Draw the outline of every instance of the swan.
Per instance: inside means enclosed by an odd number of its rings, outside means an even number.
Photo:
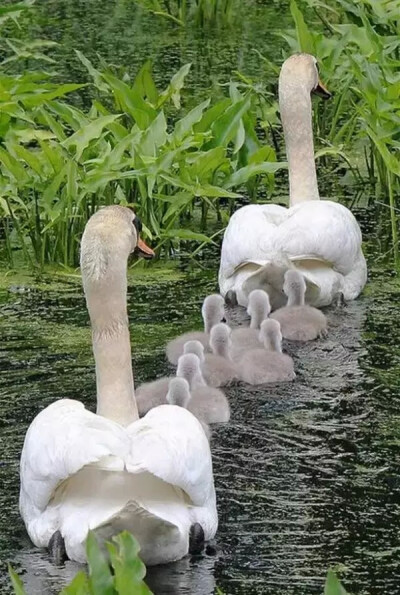
[[[259,331],[262,321],[269,316],[271,309],[269,297],[265,290],[255,289],[249,294],[247,312],[250,316],[250,328],[238,328],[233,330],[232,335],[232,357],[234,361],[240,359],[247,350],[262,347],[260,339]]]
[[[222,391],[217,388],[207,386],[202,374],[201,367],[201,363],[199,357],[193,353],[185,353],[178,359],[177,377],[184,378],[188,381],[190,387],[191,397],[187,409],[203,423],[225,423],[229,421],[230,417],[230,409],[228,400]]]
[[[188,382],[185,378],[175,377],[170,380],[167,393],[166,400],[168,404],[179,406],[187,409],[191,398],[190,387]],[[207,423],[203,422],[199,420],[207,437],[209,441],[211,438],[211,431]]]
[[[231,358],[231,329],[226,323],[219,323],[212,328],[210,334],[210,345],[212,352],[211,354],[204,354],[204,346],[198,341],[190,341],[185,343],[184,348],[184,353],[193,353],[198,356],[201,364],[201,370],[205,381],[208,386],[215,387],[226,386],[232,383],[236,378],[236,371],[235,366]]]
[[[254,385],[277,382],[289,381],[293,380],[295,376],[293,360],[287,355],[282,353],[282,336],[279,322],[276,320],[268,319],[263,321],[259,332],[264,348],[250,350],[245,353],[239,363],[239,376],[241,380],[249,384]]]
[[[280,324],[282,334],[285,339],[299,341],[308,341],[327,336],[327,320],[324,314],[319,310],[313,307],[306,305],[304,298],[306,290],[306,284],[303,275],[298,271],[294,270],[290,270],[285,273],[284,282],[284,291],[288,298],[287,305],[277,310],[271,314],[271,318],[278,321]]]
[[[367,280],[367,269],[362,250],[362,238],[360,228],[350,210],[335,201],[319,200],[313,144],[311,96],[312,91],[327,98],[330,94],[319,80],[316,58],[304,53],[290,56],[282,66],[279,81],[279,102],[288,160],[290,192],[288,208],[272,204],[247,205],[237,210],[230,219],[223,238],[219,275],[220,293],[231,301],[235,295],[239,304],[246,307],[248,303],[248,296],[252,289],[263,288],[269,293],[272,309],[283,307],[285,300],[282,290],[286,270],[294,268],[302,272],[307,285],[306,302],[316,307],[325,306],[342,297],[346,300],[353,300],[360,294]]]
[[[176,365],[180,356],[183,354],[183,347],[186,342],[192,340],[199,340],[207,351],[209,348],[209,334],[213,326],[224,319],[224,300],[220,294],[213,294],[206,297],[202,306],[202,315],[204,323],[204,331],[194,331],[185,333],[179,336],[168,343],[166,349],[167,358],[172,364]]]
[[[57,400],[38,414],[27,431],[20,461],[20,511],[31,539],[37,547],[48,547],[55,557],[65,545],[67,558],[79,562],[85,562],[85,541],[89,530],[93,529],[102,543],[124,529],[134,534],[140,545],[142,559],[147,566],[174,561],[200,549],[204,541],[214,536],[218,524],[211,456],[208,440],[198,420],[186,409],[168,404],[152,409],[144,418],[139,419],[134,393],[130,340],[127,312],[127,259],[135,247],[150,256],[154,254],[139,238],[139,220],[129,208],[113,205],[101,209],[91,217],[86,226],[81,242],[81,267],[84,289],[91,322],[93,349],[96,367],[97,411],[93,414],[79,401],[68,399]]]

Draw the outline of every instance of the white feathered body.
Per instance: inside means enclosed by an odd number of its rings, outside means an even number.
[[[220,290],[223,296],[230,290],[236,291],[239,304],[247,306],[249,293],[258,287],[268,292],[273,310],[284,305],[287,299],[282,290],[285,271],[295,266],[304,276],[307,284],[306,303],[317,307],[328,305],[341,291],[346,301],[357,297],[366,283],[367,269],[361,246],[362,240],[360,228],[352,213],[340,203],[324,200],[309,200],[288,208],[275,205],[250,205],[243,207],[234,213],[225,232],[222,248],[219,275]]]
[[[26,435],[21,460],[20,511],[32,541],[37,547],[46,547],[54,532],[60,530],[65,542],[68,557],[79,562],[85,562],[85,541],[89,530],[93,529],[102,541],[125,529],[131,531],[139,541],[141,548],[141,557],[147,565],[170,562],[181,558],[188,553],[190,525],[200,522],[207,539],[213,538],[217,528],[217,515],[211,456],[208,441],[198,420],[186,410],[177,406],[163,405],[152,410],[144,417],[125,428],[107,419],[87,411],[81,403],[71,400],[59,400],[49,406],[36,417]]]

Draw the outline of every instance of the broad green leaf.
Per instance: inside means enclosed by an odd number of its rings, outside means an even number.
[[[250,155],[248,160],[249,164],[258,164],[266,162],[276,162],[276,156],[275,151],[272,147],[268,145],[264,145]]]
[[[210,102],[210,98],[206,100],[194,108],[185,116],[176,123],[174,131],[171,137],[171,142],[175,143],[179,143],[186,135],[192,131],[194,125],[201,120],[204,111],[208,106]]]
[[[234,104],[229,108],[216,120],[212,126],[213,139],[208,144],[210,149],[211,148],[222,145],[223,146],[227,146],[234,137],[236,133],[242,117],[250,107],[251,99],[249,95],[246,98]]]
[[[51,92],[40,93],[23,98],[20,99],[26,107],[32,108],[65,95],[86,86],[86,84],[65,84],[59,86]]]
[[[107,93],[109,92],[109,87],[104,81],[102,75],[92,64],[79,50],[75,50],[76,55],[81,62],[86,68],[92,77],[94,81],[95,86],[101,91]]]
[[[64,166],[62,170],[57,173],[46,189],[43,194],[43,203],[45,208],[49,213],[50,206],[54,199],[57,195],[59,189],[66,176],[66,166]]]
[[[11,565],[8,565],[8,570],[14,592],[14,595],[26,595],[26,592],[22,581],[18,574],[12,569]]]
[[[194,198],[193,194],[186,192],[178,193],[176,195],[168,197],[168,202],[172,202],[171,203],[166,212],[163,218],[163,222],[169,221],[170,217],[174,216],[190,203],[193,202]]]
[[[93,592],[103,595],[116,595],[113,586],[113,578],[105,556],[98,545],[95,534],[90,530],[86,542],[86,551],[89,569],[89,584]]]
[[[133,91],[139,93],[143,98],[147,97],[154,107],[157,103],[159,95],[152,76],[152,65],[150,60],[147,60],[138,73],[135,79],[133,86]]]
[[[115,586],[118,593],[122,594],[132,592],[140,594],[152,594],[143,581],[147,570],[138,555],[140,548],[133,536],[126,531],[124,531],[112,539],[113,543],[107,545],[115,577]]]
[[[204,112],[202,117],[199,123],[194,126],[194,131],[202,133],[208,131],[213,123],[226,111],[231,104],[231,100],[227,98],[222,100]]]
[[[333,570],[329,570],[327,576],[324,592],[324,595],[348,595],[347,591],[344,588],[341,584],[336,574]]]
[[[28,113],[15,101],[9,102],[0,102],[0,108],[1,112],[8,114],[13,117],[19,119],[29,122],[32,124],[34,123],[32,119]]]
[[[102,75],[104,79],[109,84],[120,107],[135,120],[139,127],[143,130],[147,128],[157,115],[156,111],[151,104],[145,101],[138,92],[129,87],[128,85],[113,75],[107,72]]]
[[[229,188],[236,187],[240,186],[244,184],[255,175],[265,174],[269,174],[274,173],[280,169],[288,167],[286,162],[265,162],[263,163],[255,164],[251,164],[244,167],[238,170],[231,175],[224,183],[224,187]]]
[[[90,123],[85,114],[80,110],[67,104],[56,101],[52,101],[48,103],[50,108],[53,111],[63,120],[74,130],[76,130]]]
[[[189,72],[191,67],[190,63],[181,67],[181,68],[172,78],[170,83],[167,88],[159,97],[158,106],[156,107],[161,107],[165,102],[171,99],[176,109],[180,109],[180,92],[183,87],[185,78]]]
[[[2,148],[0,146],[0,163],[2,163],[5,170],[15,178],[18,182],[23,184],[28,179],[25,171],[23,166],[19,162],[19,161]]]
[[[80,129],[62,143],[67,148],[76,147],[76,159],[79,160],[83,152],[91,141],[98,138],[106,127],[120,117],[120,113],[115,115],[101,116],[94,121]]]
[[[144,133],[138,148],[142,155],[155,157],[158,148],[165,144],[167,137],[167,123],[162,109],[154,120],[153,120],[148,128]]]
[[[59,141],[62,141],[66,139],[66,134],[65,136],[64,130],[61,124],[43,107],[38,110],[38,112],[43,120],[43,121],[50,129],[56,136]]]
[[[60,595],[93,595],[93,591],[90,588],[88,578],[86,574],[81,570],[74,578],[70,584],[61,591]]]
[[[237,131],[233,150],[233,154],[235,154],[240,150],[243,145],[245,141],[245,130],[244,126],[243,121],[244,120],[240,119]]]
[[[310,54],[315,55],[316,53],[315,45],[311,34],[304,20],[304,17],[299,9],[295,0],[291,0],[290,7],[291,14],[295,23],[299,50]]]
[[[198,178],[201,181],[208,173],[213,173],[224,163],[228,163],[229,161],[225,156],[225,147],[216,147],[208,151],[197,153],[190,161],[191,166],[190,169],[193,176]]]
[[[34,151],[27,150],[26,148],[20,145],[13,143],[10,147],[15,154],[40,176],[43,174],[42,168],[42,164],[40,160]]]

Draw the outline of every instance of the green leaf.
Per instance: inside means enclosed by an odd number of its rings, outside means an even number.
[[[94,594],[109,595],[116,595],[113,586],[113,578],[107,561],[97,542],[95,534],[90,530],[86,542],[86,551],[89,569],[89,584]]]
[[[93,591],[90,588],[88,578],[86,574],[81,570],[74,578],[70,584],[61,591],[60,595],[93,595]]]
[[[139,94],[144,98],[147,97],[154,107],[157,103],[159,95],[152,76],[152,65],[150,60],[147,60],[138,73],[135,79],[133,86],[133,91]]]
[[[227,98],[222,100],[204,112],[204,113],[199,123],[194,126],[195,132],[203,133],[209,130],[211,126],[228,108],[231,104],[231,100]]]
[[[190,169],[193,176],[201,181],[209,173],[214,173],[222,164],[230,162],[225,156],[225,147],[216,147],[205,152],[200,152],[194,155],[194,156],[191,160],[191,164]]]
[[[67,195],[69,200],[73,202],[77,200],[78,194],[78,185],[77,181],[78,173],[78,169],[76,164],[74,160],[70,159],[67,165],[66,171],[67,177]]]
[[[135,120],[137,124],[142,130],[146,129],[149,125],[156,117],[157,113],[151,104],[147,102],[141,97],[140,93],[131,88],[125,83],[113,75],[107,72],[102,74],[103,77],[111,87],[118,104],[121,108]]]
[[[40,176],[43,174],[41,160],[36,156],[34,151],[30,151],[21,145],[15,144],[13,143],[10,147],[15,154]]]
[[[152,593],[143,582],[146,572],[145,566],[138,556],[139,550],[139,545],[132,535],[128,531],[124,531],[112,539],[114,544],[107,544],[112,566],[114,570],[115,578],[115,585],[117,592],[122,595],[126,593],[132,592],[145,595]]]
[[[59,86],[51,92],[47,92],[39,93],[22,98],[22,102],[26,107],[31,108],[41,105],[44,103],[65,95],[88,85],[84,84],[65,84]]]
[[[242,116],[249,110],[251,103],[251,99],[249,95],[246,98],[232,105],[225,112],[225,113],[218,118],[211,127],[213,135],[213,139],[208,144],[209,148],[220,146],[227,146],[234,137],[238,129]]]
[[[393,173],[398,176],[400,176],[400,162],[397,156],[396,156],[389,151],[388,147],[385,142],[379,139],[377,135],[371,128],[367,127],[367,133],[373,141],[373,142],[380,154],[387,168]]]
[[[75,50],[76,55],[81,62],[86,68],[92,77],[94,81],[95,86],[101,91],[107,93],[109,92],[109,87],[104,81],[101,74],[92,64],[79,50]]]
[[[191,67],[191,63],[189,63],[181,67],[181,68],[172,78],[170,83],[165,91],[160,95],[157,108],[162,106],[165,102],[171,99],[176,109],[180,109],[180,92],[183,87],[185,78],[189,72]]]
[[[80,129],[62,143],[67,148],[76,147],[76,159],[79,160],[83,152],[91,141],[98,138],[106,127],[120,117],[120,113],[116,115],[101,116],[94,121]]]
[[[240,186],[244,184],[255,175],[265,174],[269,174],[274,173],[280,169],[287,168],[287,162],[263,162],[265,163],[254,164],[250,164],[238,170],[231,175],[224,183],[224,187],[228,188]]]
[[[315,55],[316,53],[315,45],[311,34],[304,20],[304,18],[295,0],[291,0],[290,6],[290,10],[295,24],[298,43],[300,51]]]
[[[210,98],[206,100],[194,108],[185,116],[176,123],[174,131],[170,140],[176,144],[182,141],[185,136],[192,131],[194,125],[201,120],[204,111],[208,106],[210,102]]]
[[[138,149],[142,155],[155,157],[158,148],[165,144],[167,137],[167,123],[163,111],[161,110],[158,115],[153,121],[144,133],[141,141],[138,147]]]
[[[328,572],[324,591],[324,595],[348,595],[348,593],[341,584],[335,572],[331,568]]]
[[[212,241],[209,237],[205,235],[200,233],[194,232],[188,229],[181,228],[179,229],[174,229],[166,230],[162,232],[162,237],[177,239],[196,241],[210,243],[212,243]]]
[[[13,570],[10,564],[8,566],[8,570],[14,592],[14,595],[26,595],[26,594],[23,583],[21,579],[17,573]]]

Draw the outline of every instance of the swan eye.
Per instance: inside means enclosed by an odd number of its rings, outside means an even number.
[[[139,217],[137,215],[133,220],[132,222],[134,226],[136,229],[138,236],[142,230],[142,223]]]

